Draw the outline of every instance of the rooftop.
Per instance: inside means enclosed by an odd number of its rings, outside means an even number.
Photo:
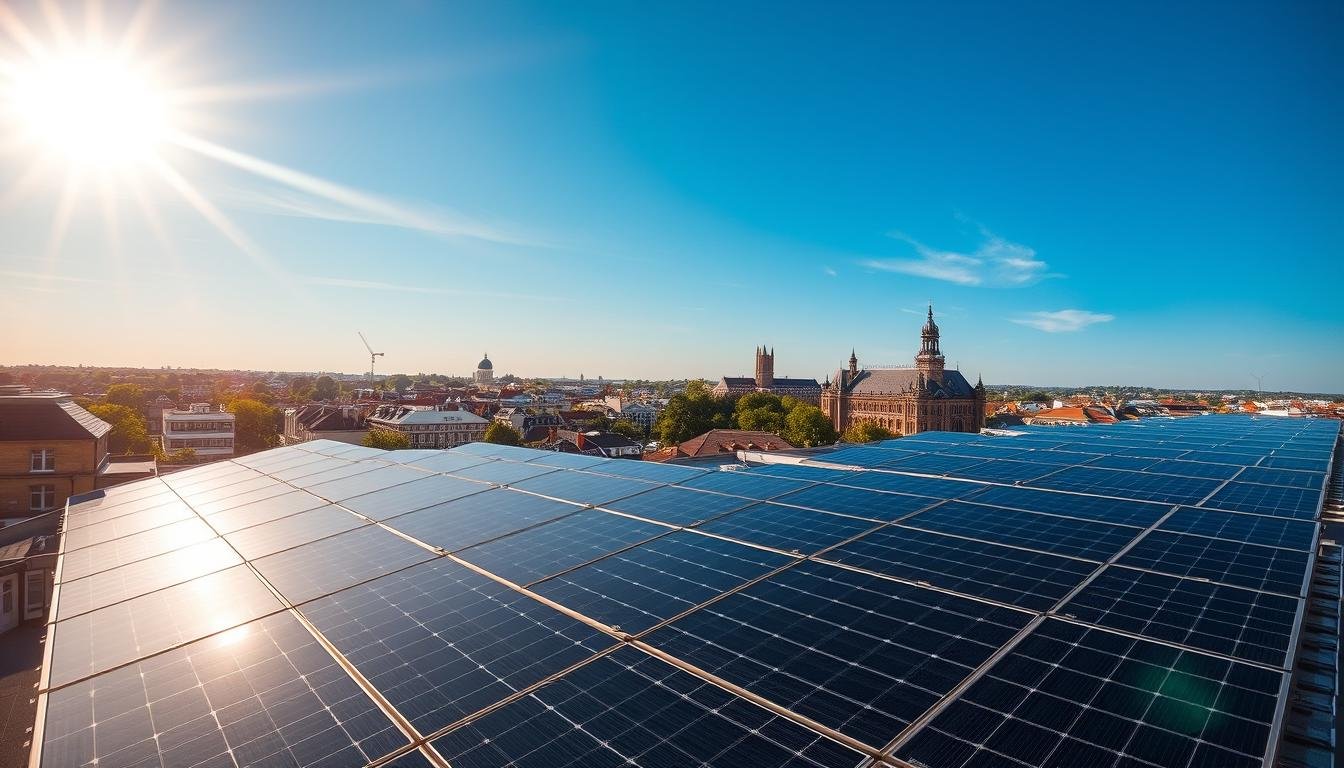
[[[1199,416],[1070,429],[1027,427],[1004,436],[933,432],[730,472],[475,443],[447,451],[383,451],[319,440],[113,488],[70,505],[36,734],[43,765],[198,762],[239,755],[280,755],[291,764],[589,765],[601,760],[630,765],[797,766],[1045,764],[1261,765],[1275,762],[1302,636],[1337,594],[1308,598],[1308,576],[1317,566],[1321,502],[1341,424],[1335,421]]]

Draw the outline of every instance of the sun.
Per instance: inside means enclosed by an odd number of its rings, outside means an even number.
[[[24,143],[56,153],[75,164],[83,166],[124,166],[149,161],[172,130],[165,92],[155,81],[151,73],[122,57],[96,49],[68,51],[27,61],[11,75],[6,107]]]

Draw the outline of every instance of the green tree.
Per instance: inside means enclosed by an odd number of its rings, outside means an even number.
[[[270,395],[270,388],[265,381],[257,381],[252,385],[251,392],[256,396]]]
[[[642,440],[645,436],[644,430],[629,420],[622,419],[616,421],[610,425],[609,431],[613,433],[622,435],[635,440]]]
[[[160,460],[168,464],[189,464],[194,462],[196,458],[196,454],[195,450],[189,447],[185,447],[162,456]]]
[[[109,404],[123,406],[130,408],[138,408],[143,406],[145,402],[145,391],[137,384],[111,384],[106,391],[105,402]]]
[[[791,410],[786,418],[786,426],[781,436],[798,447],[812,447],[832,444],[837,440],[837,434],[829,418],[816,406],[801,404]]]
[[[274,409],[254,399],[240,398],[229,403],[226,409],[235,414],[235,447],[241,452],[250,452],[267,449],[276,446],[279,442]]]
[[[388,450],[409,449],[410,445],[409,435],[394,430],[374,428],[370,430],[362,442],[363,446]]]
[[[484,434],[484,441],[490,443],[515,446],[521,444],[521,434],[509,424],[495,420],[487,428]]]
[[[145,419],[138,411],[125,405],[111,404],[93,404],[88,407],[89,412],[111,425],[108,447],[109,453],[115,454],[154,453],[154,442],[149,436]]]
[[[883,427],[873,422],[859,422],[850,426],[843,434],[843,440],[852,443],[865,443],[896,438],[895,434]]]
[[[336,381],[327,375],[322,375],[317,378],[312,387],[312,395],[314,399],[322,401],[333,400],[339,396],[340,392],[340,388]]]
[[[292,378],[289,384],[290,397],[296,401],[302,402],[312,398],[313,381],[310,377],[302,376]]]
[[[412,379],[405,374],[398,373],[392,376],[387,379],[388,385],[397,391],[401,392],[408,388],[412,383]]]

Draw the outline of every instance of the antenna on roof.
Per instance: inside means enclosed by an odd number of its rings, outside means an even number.
[[[374,387],[374,366],[377,357],[386,355],[382,352],[374,352],[364,336],[362,332],[356,331],[370,355],[370,374],[369,385],[371,392]]]

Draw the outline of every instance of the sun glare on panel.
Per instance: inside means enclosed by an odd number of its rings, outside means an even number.
[[[24,143],[54,152],[73,163],[85,166],[124,166],[148,161],[169,132],[168,111],[163,94],[148,72],[136,68],[132,63],[98,50],[68,52],[19,65],[11,80],[6,106]]]

